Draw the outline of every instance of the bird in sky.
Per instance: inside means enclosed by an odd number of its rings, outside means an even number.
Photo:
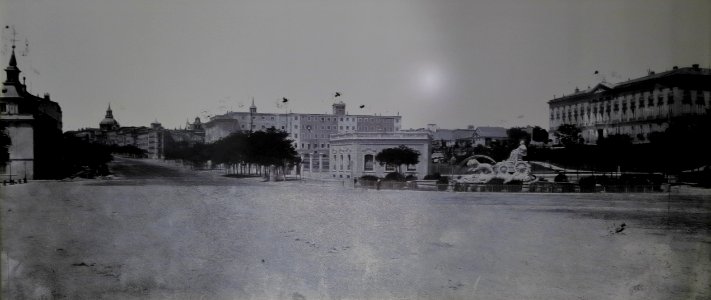
[[[341,96],[341,93],[340,92],[336,92],[335,95],[335,97],[337,97]]]
[[[594,74],[598,74],[599,72],[597,69],[594,73]]]
[[[365,105],[361,105],[359,106],[361,109],[365,107]]]
[[[284,103],[288,102],[288,99],[284,97],[283,96],[282,103]]]

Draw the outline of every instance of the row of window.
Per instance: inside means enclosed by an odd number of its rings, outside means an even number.
[[[267,129],[266,125],[261,125],[261,129]],[[257,127],[258,126],[253,124],[251,127],[253,128],[251,129],[256,129]],[[242,129],[246,129],[245,124],[242,124],[241,127]],[[281,130],[285,130],[285,126],[281,126]],[[268,128],[272,128],[275,129],[275,126],[271,126]]]
[[[647,96],[646,101],[643,97],[643,95],[639,94],[635,97],[630,96],[625,99],[620,99],[622,106],[622,111],[626,113],[628,100],[630,109],[634,111],[637,107],[641,108],[648,107],[655,107],[655,102],[651,91]],[[691,104],[694,102],[698,105],[706,105],[703,91],[700,90],[695,92],[695,101],[693,101],[692,91],[690,90],[684,90],[681,99],[681,104]],[[551,119],[560,119],[561,117],[559,110],[567,110],[567,108],[558,108],[556,111],[551,113]],[[664,103],[664,96],[657,92],[656,106],[662,106]],[[611,109],[610,103],[608,101],[606,105],[604,102],[600,108],[600,113],[602,113],[605,107],[605,112],[609,113]],[[674,104],[674,99],[672,91],[666,94],[667,104]],[[620,111],[619,102],[614,101],[613,111]],[[597,106],[593,106],[593,113],[597,113]],[[583,112],[582,108],[578,108],[581,115]],[[573,110],[574,115],[578,113],[578,110]],[[590,114],[590,107],[587,108],[587,113]],[[571,114],[569,110],[567,114]]]
[[[318,149],[319,144],[317,143],[312,144],[310,143],[301,143],[301,149]],[[321,143],[320,146],[321,149],[327,148],[326,149],[330,148],[330,144],[326,143],[327,144]]]
[[[356,121],[356,120],[364,122],[389,122],[393,119],[389,118],[367,118],[345,117],[340,117],[340,121],[343,122],[344,120],[347,122]],[[329,122],[336,121],[339,119],[335,117],[320,117],[320,122]],[[306,119],[310,121],[312,120],[317,121],[319,120],[319,117],[313,116],[307,116]],[[275,120],[275,116],[269,116],[270,120]],[[266,116],[260,116],[260,119],[266,120]],[[246,120],[246,115],[242,115],[242,120]],[[298,120],[300,116],[294,116],[294,120]],[[252,116],[252,119],[257,119],[257,116]],[[397,122],[400,120],[396,119],[394,120]]]

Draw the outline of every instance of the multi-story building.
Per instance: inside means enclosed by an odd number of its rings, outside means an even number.
[[[134,146],[145,151],[148,158],[163,158],[165,140],[166,136],[170,132],[163,128],[161,124],[156,121],[150,124],[150,127],[141,126],[137,127],[135,126],[121,127],[113,115],[110,104],[104,117],[99,124],[99,128],[85,128],[74,131],[69,131],[66,133],[90,142],[108,145],[125,146]]]
[[[4,179],[24,179],[53,178],[57,175],[58,170],[56,166],[58,162],[56,147],[61,141],[62,133],[62,113],[61,108],[57,102],[51,101],[49,94],[39,97],[28,92],[26,84],[19,80],[20,69],[18,68],[13,46],[9,65],[5,68],[6,79],[2,84],[2,93],[0,97],[0,126],[10,138],[11,144],[8,149],[9,157],[7,164],[0,165],[0,173]]]
[[[411,175],[421,179],[429,172],[431,137],[427,132],[402,132],[360,132],[335,134],[331,136],[330,161],[331,161],[330,172],[333,178],[357,178],[364,175],[371,175],[382,177],[388,173],[396,171],[396,166],[388,165],[381,165],[375,160],[375,156],[381,151],[387,148],[396,148],[402,145],[420,152],[419,163],[414,165],[401,166],[401,170],[406,176]],[[306,163],[312,167],[315,163],[312,155]]]
[[[330,136],[334,134],[360,132],[372,132],[379,133],[400,131],[401,125],[401,116],[359,115],[351,115],[346,113],[346,104],[342,102],[334,103],[330,114],[288,113],[258,113],[256,105],[252,102],[249,112],[230,112],[226,114],[212,117],[210,121],[204,124],[205,130],[206,142],[211,143],[225,137],[231,133],[241,131],[257,131],[273,128],[287,132],[301,158],[304,170],[314,172],[328,172],[329,162]]]
[[[193,124],[186,121],[186,124],[184,128],[171,130],[166,130],[166,138],[170,140],[170,142],[185,142],[191,145],[197,143],[204,143],[206,138],[205,135],[205,130],[201,121],[199,117],[195,117]],[[157,120],[152,126],[157,123]]]
[[[586,143],[596,143],[598,139],[613,134],[626,134],[633,138],[633,141],[638,143],[647,141],[649,133],[663,131],[669,126],[669,122],[684,116],[706,114],[710,107],[711,91],[711,69],[705,69],[696,64],[691,67],[680,68],[675,67],[671,70],[659,73],[650,71],[647,76],[615,84],[604,82],[586,90],[575,89],[573,94],[548,101],[550,116],[550,133],[555,132],[558,127],[564,124],[572,124],[581,129],[583,138]]]

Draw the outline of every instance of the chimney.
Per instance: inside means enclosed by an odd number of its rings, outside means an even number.
[[[699,69],[699,64],[693,64],[692,67],[694,70],[699,70],[700,68]]]
[[[44,99],[46,100],[50,100],[50,94],[49,93],[45,93],[44,95]]]
[[[671,69],[676,70],[678,69],[678,66],[672,66],[674,67]]]

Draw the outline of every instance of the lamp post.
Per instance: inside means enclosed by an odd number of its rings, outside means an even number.
[[[454,155],[453,154],[450,160],[450,177],[454,178],[453,177],[453,168],[456,163],[456,159]]]

